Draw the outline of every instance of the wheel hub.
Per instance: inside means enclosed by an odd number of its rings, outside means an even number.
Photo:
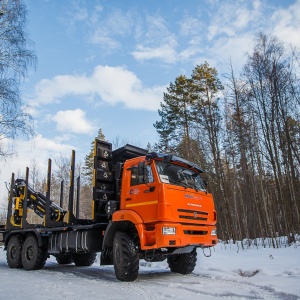
[[[14,260],[16,257],[17,251],[15,246],[13,246],[10,251],[10,255]]]
[[[34,250],[32,246],[30,246],[27,248],[26,254],[26,258],[29,262],[30,261],[33,259],[34,255]]]

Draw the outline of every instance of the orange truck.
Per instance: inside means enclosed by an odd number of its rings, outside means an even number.
[[[29,169],[26,169],[26,179],[15,179],[12,173],[6,224],[0,226],[7,255],[7,262],[10,268],[23,268],[27,270],[42,269],[49,255],[55,256],[58,263],[63,264],[74,263],[78,266],[89,266],[93,264],[97,253],[101,252],[100,265],[114,265],[115,275],[120,281],[134,281],[138,275],[140,258],[149,261],[162,261],[166,259],[172,272],[188,274],[194,270],[197,258],[196,249],[211,247],[217,244],[216,225],[216,213],[212,195],[208,193],[201,177],[202,169],[196,164],[173,155],[150,152],[128,144],[112,152],[112,144],[95,138],[94,147],[93,194],[92,205],[92,217],[88,219],[79,219],[80,200],[77,196],[76,211],[74,215],[74,181],[75,152],[72,153],[68,210],[63,210],[62,196],[59,205],[50,200],[51,168],[51,159],[48,163],[47,188],[46,195],[34,191],[28,183]],[[27,220],[27,211],[29,207],[43,219],[42,224],[30,224]]]

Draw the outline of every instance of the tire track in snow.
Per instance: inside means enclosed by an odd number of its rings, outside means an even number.
[[[272,288],[267,286],[262,286],[254,285],[253,283],[219,277],[213,276],[215,277],[197,274],[192,274],[188,276],[190,276],[207,280],[211,281],[212,280],[217,281],[218,283],[234,287],[234,288],[239,287],[246,290],[250,292],[254,296],[250,295],[249,297],[245,297],[245,299],[284,299],[295,300],[300,299],[298,296],[281,292],[274,291],[276,290]],[[228,295],[224,295],[225,297]]]
[[[115,287],[117,286],[120,291],[131,293],[142,298],[143,300],[166,299],[182,299],[183,295],[186,299],[198,296],[205,296],[205,299],[280,299],[296,300],[300,298],[295,295],[281,292],[276,292],[273,288],[266,286],[258,286],[251,283],[237,280],[213,276],[198,274],[183,275],[172,273],[168,270],[154,269],[150,271],[141,269],[137,281],[133,282],[120,282],[114,278],[114,274],[113,267],[102,268],[96,267],[91,267],[87,268],[83,267],[67,266],[60,266],[50,263],[48,270],[58,271],[64,273],[68,273],[88,279],[97,280],[99,283],[105,281],[106,286]]]
[[[267,299],[265,300],[274,299],[284,299],[295,300],[300,299],[298,296],[276,291],[274,289],[267,286],[258,286],[251,283],[218,277],[213,277],[197,274],[183,275],[171,273],[154,273],[153,272],[146,274],[141,274],[139,277],[140,284],[149,288],[155,289],[160,290],[164,289],[164,293],[154,299],[182,299],[182,294],[187,299],[194,297],[205,296],[205,299]]]

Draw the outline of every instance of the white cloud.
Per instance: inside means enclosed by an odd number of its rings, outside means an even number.
[[[131,53],[135,59],[140,61],[156,59],[168,64],[174,64],[178,62],[186,61],[193,57],[198,53],[202,52],[200,45],[201,40],[202,40],[200,36],[202,24],[199,19],[188,16],[184,17],[183,21],[179,23],[181,38],[191,37],[188,42],[182,43],[180,48],[180,37],[175,35],[175,33],[169,31],[167,22],[161,17],[148,16],[147,27],[140,43],[135,46],[135,50],[131,52]]]
[[[259,27],[261,23],[264,19],[260,17],[262,13],[261,7],[259,1],[254,2],[252,7],[250,1],[249,3],[245,2],[232,1],[230,2],[219,2],[214,6],[218,9],[211,13],[211,20],[208,26],[208,34],[207,38],[211,41],[221,35],[228,37],[228,38],[236,36],[242,32],[252,30],[256,31]]]
[[[289,7],[278,10],[278,6],[272,6],[267,2],[262,2],[258,0],[253,2],[237,1],[218,1],[212,1],[208,11],[203,11],[203,17],[206,13],[209,17],[206,21],[207,30],[207,34],[199,34],[192,37],[195,41],[192,49],[202,49],[201,53],[192,54],[188,57],[198,64],[203,63],[205,59],[214,65],[217,69],[223,73],[228,71],[229,67],[229,61],[231,58],[235,71],[239,72],[245,62],[246,54],[252,51],[255,35],[262,30],[264,33],[278,36],[281,40],[290,42],[296,45],[300,45],[300,37],[299,33],[300,27],[300,0]]]
[[[214,61],[212,65],[223,72],[229,72],[230,60],[231,60],[233,64],[234,70],[241,70],[246,60],[246,53],[251,51],[253,43],[253,33],[245,33],[229,38],[223,37],[218,38],[215,42],[204,51],[204,53],[208,54],[206,59],[198,58],[198,62],[203,63],[205,59],[209,61],[213,60]]]
[[[132,52],[133,57],[138,60],[159,59],[167,63],[174,63],[177,61],[178,57],[176,52],[173,46],[171,45],[166,44],[161,46],[152,48],[150,47],[145,47],[142,45],[137,45],[136,50]]]
[[[102,48],[110,49],[110,50],[119,48],[121,44],[115,39],[111,37],[109,32],[103,28],[97,28],[92,34],[89,40],[93,44],[95,44]]]
[[[105,19],[98,19],[96,16],[100,14],[97,12],[92,12],[91,15],[93,20],[94,20],[91,24],[91,33],[88,41],[106,50],[112,50],[121,47],[121,44],[117,38],[131,35],[132,31],[134,27],[132,17],[130,12],[124,12],[118,9],[114,9]]]
[[[209,24],[209,33],[208,38],[209,42],[205,48],[205,52],[208,58],[214,59],[217,66],[224,70],[225,65],[229,66],[230,57],[236,68],[240,70],[245,61],[245,54],[251,52],[253,45],[255,35],[261,31],[267,34],[277,36],[280,40],[294,45],[300,47],[300,0],[295,1],[295,3],[285,8],[278,9],[278,7],[272,6],[257,0],[251,4],[243,2],[226,2],[220,5],[220,2],[216,3],[219,7],[214,16]]]
[[[182,51],[178,54],[178,59],[180,59],[182,61],[186,61],[198,54],[203,52],[203,50],[200,46],[196,46],[192,45]]]
[[[12,172],[14,172],[16,177],[24,177],[25,175],[26,167],[30,167],[33,160],[34,160],[42,176],[46,177],[47,173],[47,162],[49,157],[53,160],[60,155],[70,157],[72,149],[76,149],[73,145],[61,142],[58,138],[49,139],[44,137],[40,134],[37,134],[33,139],[29,140],[17,140],[13,141],[9,139],[5,139],[1,142],[3,146],[8,147],[13,144],[14,149],[18,151],[18,155],[10,157],[5,160],[0,160],[0,202],[5,198],[7,191],[3,187],[5,182],[10,182]]]
[[[35,87],[36,97],[31,101],[31,105],[36,106],[49,103],[58,102],[63,98],[67,96],[80,96],[93,97],[94,101],[97,99],[110,105],[115,105],[119,103],[123,104],[126,108],[149,110],[154,111],[159,109],[165,87],[163,86],[156,86],[149,88],[144,87],[138,77],[132,72],[123,67],[116,67],[104,66],[98,65],[90,76],[84,75],[58,75],[51,79],[45,79],[40,81]]]
[[[105,6],[96,3],[92,4],[74,2],[64,18],[64,21],[69,25],[69,29],[73,32],[78,28],[82,29],[83,27],[86,34],[86,38],[87,42],[97,46],[107,51],[115,50],[122,46],[117,38],[132,35],[135,25],[132,18],[132,11],[124,11],[109,5]]]
[[[96,127],[94,127],[86,120],[84,111],[80,109],[74,109],[76,110],[71,110],[61,111],[57,112],[51,119],[56,123],[57,130],[61,132],[82,133],[87,133],[85,134],[94,133],[92,132],[96,130]]]
[[[35,92],[37,96],[35,100],[30,103],[33,107],[39,104],[46,104],[54,102],[58,102],[59,99],[67,95],[78,95],[88,93],[92,89],[91,84],[92,84],[86,76],[59,75],[51,79],[42,79],[35,87]]]
[[[102,22],[100,26],[106,25],[104,26],[114,35],[124,36],[131,33],[132,30],[134,26],[133,18],[131,12],[129,11],[123,11],[119,9],[114,9],[109,15],[107,19],[103,22]]]
[[[253,1],[253,6],[254,10],[256,10],[260,9],[261,5],[260,0],[257,0]]]
[[[64,14],[63,20],[69,27],[69,29],[74,29],[74,27],[76,24],[76,23],[85,21],[89,19],[89,14],[87,8],[82,5],[78,5],[80,4],[76,2],[73,2],[72,5],[67,12],[65,16]]]
[[[168,28],[168,24],[165,19],[161,16],[160,15],[154,16],[150,16],[149,14],[146,18],[146,26],[144,35],[142,37],[144,44],[149,45],[149,44],[154,45],[158,45],[163,44],[170,41],[175,41],[176,39],[174,35]]]
[[[146,27],[143,34],[141,34],[139,41],[135,47],[135,50],[131,52],[134,58],[138,60],[143,60],[158,59],[166,63],[174,63],[178,60],[178,56],[176,51],[177,43],[177,39],[175,34],[169,31],[167,23],[163,17],[159,16],[147,16]]]
[[[278,36],[281,40],[285,42],[290,43],[300,48],[300,0],[296,1],[296,2],[286,9],[281,9],[274,12],[271,19],[272,21],[273,30],[272,31],[274,35]]]
[[[236,11],[237,15],[233,23],[236,28],[242,29],[246,28],[246,27],[249,23],[251,19],[251,17],[252,11],[251,11],[244,7],[243,7],[241,8],[240,8]]]
[[[44,153],[44,149],[47,153],[57,153],[55,154],[62,153],[70,153],[71,150],[74,149],[74,146],[62,143],[61,142],[59,136],[56,140],[56,138],[50,139],[44,138],[41,134],[37,134],[31,141],[18,141],[18,143],[22,143],[25,148],[27,144],[27,151],[32,151],[37,150],[35,151]],[[24,152],[25,151],[20,151],[20,154]]]
[[[183,20],[180,23],[180,33],[183,35],[198,35],[201,30],[202,30],[203,26],[203,24],[199,19],[192,16],[185,16]]]
[[[171,24],[169,15],[157,14],[150,15],[146,10],[138,13],[132,8],[126,10],[110,6],[91,6],[87,5],[75,6],[71,15],[73,22],[85,26],[89,42],[104,49],[109,56],[113,50],[120,49],[126,45],[125,51],[129,50],[130,54],[138,61],[157,60],[168,64],[183,63],[197,59],[196,55],[202,54],[207,49],[214,49],[220,40],[225,41],[226,45],[235,44],[239,37],[243,42],[245,35],[253,36],[260,31],[276,35],[281,39],[299,46],[300,42],[299,30],[300,26],[300,0],[295,1],[290,7],[278,9],[279,5],[275,5],[270,1],[255,0],[251,1],[235,1],[207,0],[204,5],[195,5],[194,11],[182,11],[182,17]],[[207,53],[210,58],[220,62],[229,57],[222,55],[217,58]],[[231,49],[234,54],[238,52],[238,49]],[[244,45],[240,45],[240,51],[244,49]],[[288,4],[280,4],[285,7]]]

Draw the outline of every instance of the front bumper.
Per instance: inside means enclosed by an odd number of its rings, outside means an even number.
[[[176,247],[185,247],[190,245],[197,246],[206,247],[215,246],[217,243],[216,227],[211,225],[201,225],[195,224],[167,223],[163,222],[165,223],[160,223],[148,225],[143,225],[143,232],[141,238],[141,249],[146,250],[163,248]]]

